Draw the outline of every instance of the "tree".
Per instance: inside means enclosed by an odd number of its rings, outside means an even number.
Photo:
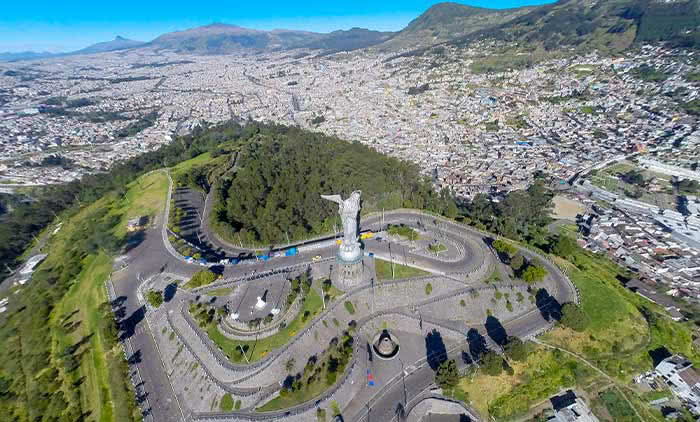
[[[513,269],[516,274],[522,269],[525,264],[525,259],[522,255],[518,254],[511,258],[510,263],[511,268]]]
[[[458,210],[456,204],[452,199],[448,204],[448,206],[445,215],[449,218],[454,218],[457,216]]]
[[[552,249],[552,252],[558,256],[565,258],[567,258],[572,255],[576,251],[577,245],[574,239],[567,236],[559,236],[557,240]]]
[[[521,278],[528,283],[533,284],[538,283],[536,282],[542,281],[547,274],[547,270],[541,265],[536,265],[530,264],[522,273]]]
[[[517,361],[525,361],[527,357],[531,350],[531,346],[529,342],[523,342],[520,338],[514,337],[509,337],[508,341],[504,347],[504,351],[506,355],[509,359]]]
[[[565,303],[562,308],[562,316],[560,322],[565,326],[579,332],[584,331],[588,326],[590,322],[590,319],[586,313],[578,306],[572,303]]]
[[[163,295],[162,291],[156,290],[151,290],[147,292],[146,297],[147,301],[154,307],[157,308],[163,303]]]
[[[487,375],[492,376],[497,376],[501,374],[503,370],[504,362],[503,358],[494,351],[489,351],[483,355],[482,362],[482,367]]]
[[[517,249],[509,243],[500,239],[494,241],[492,245],[496,251],[509,257],[513,256],[517,251]]]
[[[443,389],[449,389],[454,388],[457,384],[459,380],[459,372],[457,368],[456,362],[454,359],[450,359],[443,362],[439,365],[435,374],[435,383]]]
[[[294,358],[289,358],[286,362],[285,364],[285,368],[288,373],[290,373],[294,371],[296,362]]]

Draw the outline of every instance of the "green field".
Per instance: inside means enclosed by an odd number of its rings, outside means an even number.
[[[224,354],[234,362],[245,362],[245,358],[242,356],[239,345],[242,347],[248,347],[247,355],[250,362],[258,361],[271,352],[287,344],[294,336],[302,331],[321,311],[323,306],[321,298],[312,287],[307,295],[302,309],[297,317],[284,328],[274,335],[255,341],[240,341],[232,340],[223,335],[214,324],[207,327],[207,332],[211,340],[222,349]],[[303,316],[306,311],[311,312],[304,322]]]
[[[429,275],[430,273],[408,266],[398,264],[394,264],[394,279],[398,279],[422,276]],[[375,267],[377,278],[379,281],[392,279],[392,266],[391,262],[379,259],[375,259]]]

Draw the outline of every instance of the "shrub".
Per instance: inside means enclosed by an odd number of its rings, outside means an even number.
[[[190,288],[195,288],[210,284],[217,278],[216,274],[209,270],[201,270],[193,275],[189,282],[187,283],[185,287]]]
[[[504,361],[502,357],[493,351],[489,351],[483,356],[482,363],[482,367],[487,375],[492,376],[497,376],[501,374],[503,370]]]
[[[151,290],[147,292],[146,297],[147,301],[155,308],[158,308],[163,302],[163,295],[162,291],[152,290]]]
[[[521,278],[528,283],[533,284],[538,283],[536,282],[542,281],[547,274],[547,270],[543,266],[539,265],[534,265],[530,264],[523,272]]]
[[[494,241],[492,245],[495,250],[501,254],[504,254],[510,257],[514,255],[518,251],[515,247],[505,241],[499,239]]]
[[[525,260],[523,256],[519,254],[518,254],[514,256],[513,256],[510,261],[510,265],[511,267],[514,271],[516,274],[525,264]]]
[[[349,301],[345,301],[344,304],[345,308],[350,315],[352,315],[356,312],[355,311],[353,304]]]
[[[436,371],[435,378],[435,383],[443,389],[449,389],[453,388],[457,385],[460,376],[454,359],[450,359],[443,362],[439,365]]]
[[[226,393],[222,398],[219,405],[220,410],[224,412],[228,412],[232,411],[234,406],[234,402],[232,397],[230,393]]]
[[[520,338],[514,337],[509,337],[507,344],[504,347],[504,351],[508,357],[512,360],[519,361],[525,361],[532,348],[530,342],[523,342]]]
[[[433,287],[431,283],[427,283],[425,287],[425,291],[426,295],[430,295],[432,293]]]
[[[590,322],[590,318],[588,316],[581,308],[576,305],[572,303],[568,303],[563,305],[562,310],[562,316],[560,322],[565,326],[579,332],[584,331],[588,326]]]

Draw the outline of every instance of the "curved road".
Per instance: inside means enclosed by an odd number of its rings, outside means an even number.
[[[151,414],[156,421],[168,421],[183,420],[187,416],[187,409],[182,409],[177,401],[163,366],[156,346],[148,328],[143,324],[145,308],[136,297],[137,288],[144,279],[162,272],[174,273],[188,277],[203,267],[185,262],[170,246],[165,232],[167,213],[167,206],[164,212],[145,233],[144,241],[128,253],[125,268],[114,272],[112,278],[115,293],[123,302],[125,317],[121,322],[125,335],[133,350],[140,352],[141,360],[135,364],[139,371],[149,400]],[[475,230],[444,219],[413,210],[402,210],[363,218],[360,225],[364,229],[379,230],[382,223],[404,224],[425,229],[462,245],[466,253],[457,261],[445,262],[435,258],[413,254],[403,246],[384,241],[370,240],[366,241],[365,247],[379,256],[387,257],[397,262],[422,268],[430,268],[439,273],[457,278],[474,270],[482,263],[483,253],[490,253],[485,243],[479,244],[481,238],[485,235]],[[251,276],[254,271],[259,273],[293,265],[310,265],[313,257],[319,255],[326,259],[333,259],[337,248],[333,245],[301,253],[295,256],[274,258],[269,261],[246,265],[226,266],[223,273],[225,279],[239,279]],[[552,324],[536,309],[529,313],[503,324],[509,334],[524,337],[535,335],[548,328]],[[552,263],[543,258],[544,265],[548,268],[555,286],[551,296],[560,303],[577,300],[577,294],[570,282]],[[397,394],[404,396],[404,389],[398,387],[400,383],[388,388],[374,407],[388,409],[396,404]],[[251,251],[226,245],[214,236],[206,224],[201,230],[210,243],[234,256]],[[418,394],[425,389],[425,380],[432,380],[432,373],[417,371],[415,386],[409,388],[412,394]],[[284,417],[284,411],[278,413],[252,416],[250,420],[271,419]],[[464,325],[456,328],[465,332],[471,327]],[[525,255],[536,256],[533,252],[522,250]],[[204,216],[212,211],[205,205]]]

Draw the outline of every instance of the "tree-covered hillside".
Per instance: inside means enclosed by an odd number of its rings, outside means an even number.
[[[610,0],[593,2],[584,0],[560,0],[554,3],[541,6],[513,19],[469,34],[452,42],[457,45],[463,45],[479,39],[488,38],[543,45],[548,51],[564,47],[576,47],[580,50],[594,49],[616,51],[622,51],[634,43],[653,41],[667,41],[674,45],[695,46],[700,37],[697,29],[700,22],[700,9],[697,0],[681,0],[672,3],[653,0]]]
[[[281,242],[289,235],[290,239],[301,239],[311,235],[331,232],[335,223],[340,225],[337,215],[337,204],[321,199],[319,195],[340,193],[345,197],[355,190],[362,190],[363,212],[403,207],[425,208],[437,213],[456,212],[453,201],[446,191],[439,195],[432,191],[430,184],[420,175],[416,166],[383,155],[359,143],[350,143],[331,137],[294,128],[270,127],[256,134],[253,139],[245,142],[240,151],[235,175],[221,181],[217,191],[219,205],[214,215],[219,231],[229,238],[238,240],[238,232],[243,242],[267,244]]]

